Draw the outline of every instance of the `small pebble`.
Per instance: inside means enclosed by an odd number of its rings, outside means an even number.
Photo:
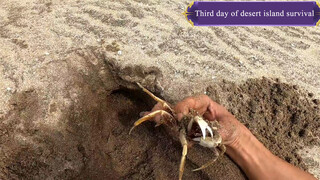
[[[6,90],[10,92],[12,89],[9,87],[7,87]]]
[[[43,54],[48,55],[49,55],[49,52],[46,52]]]
[[[314,99],[312,100],[314,104],[319,105],[320,104],[320,100],[318,99]]]
[[[122,55],[122,51],[118,51],[118,55]]]

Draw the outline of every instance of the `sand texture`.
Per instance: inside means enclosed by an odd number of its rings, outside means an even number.
[[[173,104],[188,96],[205,93],[226,107],[243,123],[276,155],[320,178],[320,80],[320,32],[318,27],[192,27],[181,14],[190,2],[178,0],[110,0],[106,1],[94,0],[80,1],[36,0],[0,1],[0,179],[177,179],[181,152],[180,144],[173,140],[162,127],[156,128],[151,122],[143,124],[129,137],[128,132],[134,121],[139,118],[139,112],[151,109],[155,103],[134,84],[139,82],[156,94]],[[225,155],[212,166],[200,172],[190,171],[201,165],[213,156],[211,151],[200,147],[193,147],[189,152],[184,179],[247,179],[239,168]]]

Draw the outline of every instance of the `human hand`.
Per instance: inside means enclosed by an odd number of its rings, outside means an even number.
[[[191,109],[195,110],[206,119],[210,121],[217,120],[221,126],[219,132],[222,138],[225,145],[230,145],[237,141],[240,137],[242,133],[243,129],[246,129],[237,119],[222,106],[211,100],[211,98],[206,95],[201,95],[197,96],[189,97],[178,103],[173,107],[177,115],[178,120],[181,120],[183,116],[187,115]],[[165,110],[161,103],[157,103],[151,111],[152,112],[158,110]],[[157,115],[153,120],[159,124],[161,116]],[[141,115],[143,116],[149,114],[150,112],[144,112]]]
[[[218,130],[223,140],[223,142],[227,147],[226,153],[237,163],[246,174],[249,179],[307,179],[314,180],[315,178],[311,175],[275,156],[260,142],[255,138],[253,134],[230,113],[222,106],[215,102],[205,95],[201,95],[197,96],[189,97],[178,103],[173,108],[176,114],[178,120],[180,120],[189,113],[191,109],[195,110],[206,119],[210,121],[217,120],[222,128]],[[161,110],[165,110],[160,102],[153,107],[152,111]],[[159,115],[154,118],[155,122],[160,122],[161,115]],[[146,112],[141,115],[146,115],[151,112]],[[274,173],[270,173],[271,170]]]
[[[206,95],[200,95],[198,96],[189,97],[178,103],[174,108],[175,112],[176,110],[178,120],[181,120],[183,116],[187,115],[191,109],[195,110],[206,119],[210,121],[217,120],[222,128],[218,130],[222,138],[225,145],[229,145],[235,143],[241,135],[244,127],[231,113],[227,111],[227,109],[215,102],[209,97]]]

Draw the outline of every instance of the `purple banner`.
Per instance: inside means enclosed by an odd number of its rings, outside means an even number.
[[[184,13],[183,13],[190,24],[194,26],[314,26],[320,24],[320,4],[312,1],[298,2],[287,1],[283,2],[268,1],[258,2],[257,1],[253,2],[219,2],[197,1],[189,4]]]

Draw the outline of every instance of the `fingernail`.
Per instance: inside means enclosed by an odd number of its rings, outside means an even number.
[[[179,113],[178,112],[177,117],[179,121],[183,118],[183,114],[181,113]]]

